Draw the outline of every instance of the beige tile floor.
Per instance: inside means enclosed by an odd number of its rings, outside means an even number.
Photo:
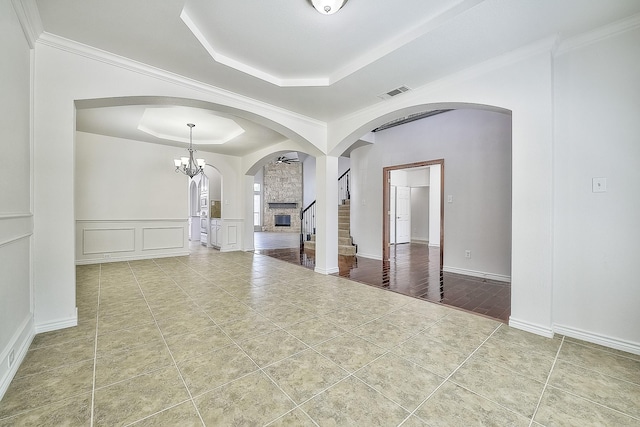
[[[640,356],[563,338],[547,339],[513,329],[499,322],[333,276],[323,276],[301,267],[253,253],[224,253],[198,248],[192,256],[77,267],[78,327],[38,335],[0,405],[0,426],[120,426],[224,426],[231,425],[312,426],[317,425],[402,426],[636,426],[640,425]]]

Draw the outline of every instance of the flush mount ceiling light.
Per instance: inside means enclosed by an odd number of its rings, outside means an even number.
[[[347,1],[348,0],[311,0],[313,7],[319,12],[324,15],[328,15],[333,14],[340,10]]]
[[[182,157],[179,159],[174,159],[175,172],[181,172],[191,178],[199,174],[204,174],[205,159],[194,159],[194,153],[195,151],[192,146],[192,135],[193,127],[195,127],[195,124],[189,123],[186,125],[190,128],[189,135],[189,146],[188,150],[189,154],[189,157]]]

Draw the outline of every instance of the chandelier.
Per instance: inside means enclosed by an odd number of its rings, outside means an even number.
[[[187,123],[187,125],[190,129],[189,134],[189,146],[188,150],[189,154],[189,157],[182,157],[179,159],[174,159],[175,171],[176,173],[181,172],[191,178],[199,174],[204,174],[205,160],[200,158],[198,159],[194,159],[194,155],[195,151],[192,146],[192,131],[195,124],[191,123]]]
[[[328,15],[336,13],[345,4],[347,0],[311,0],[313,7],[319,12],[324,15]]]

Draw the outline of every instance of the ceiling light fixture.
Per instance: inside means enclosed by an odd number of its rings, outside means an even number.
[[[189,146],[188,150],[189,154],[189,157],[182,157],[179,159],[174,159],[175,172],[181,172],[191,178],[199,174],[204,173],[205,160],[200,158],[198,159],[194,159],[194,155],[195,151],[192,146],[192,131],[196,124],[188,123],[186,125],[190,128],[189,137]]]
[[[313,7],[319,12],[324,15],[330,15],[335,13],[343,7],[347,0],[311,0]]]

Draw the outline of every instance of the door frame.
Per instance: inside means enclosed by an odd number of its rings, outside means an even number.
[[[440,269],[443,266],[444,242],[444,159],[431,160],[407,164],[383,167],[383,214],[382,229],[383,261],[390,261],[390,190],[391,184],[390,175],[391,171],[396,170],[408,169],[427,166],[440,165],[441,174],[440,193]]]

